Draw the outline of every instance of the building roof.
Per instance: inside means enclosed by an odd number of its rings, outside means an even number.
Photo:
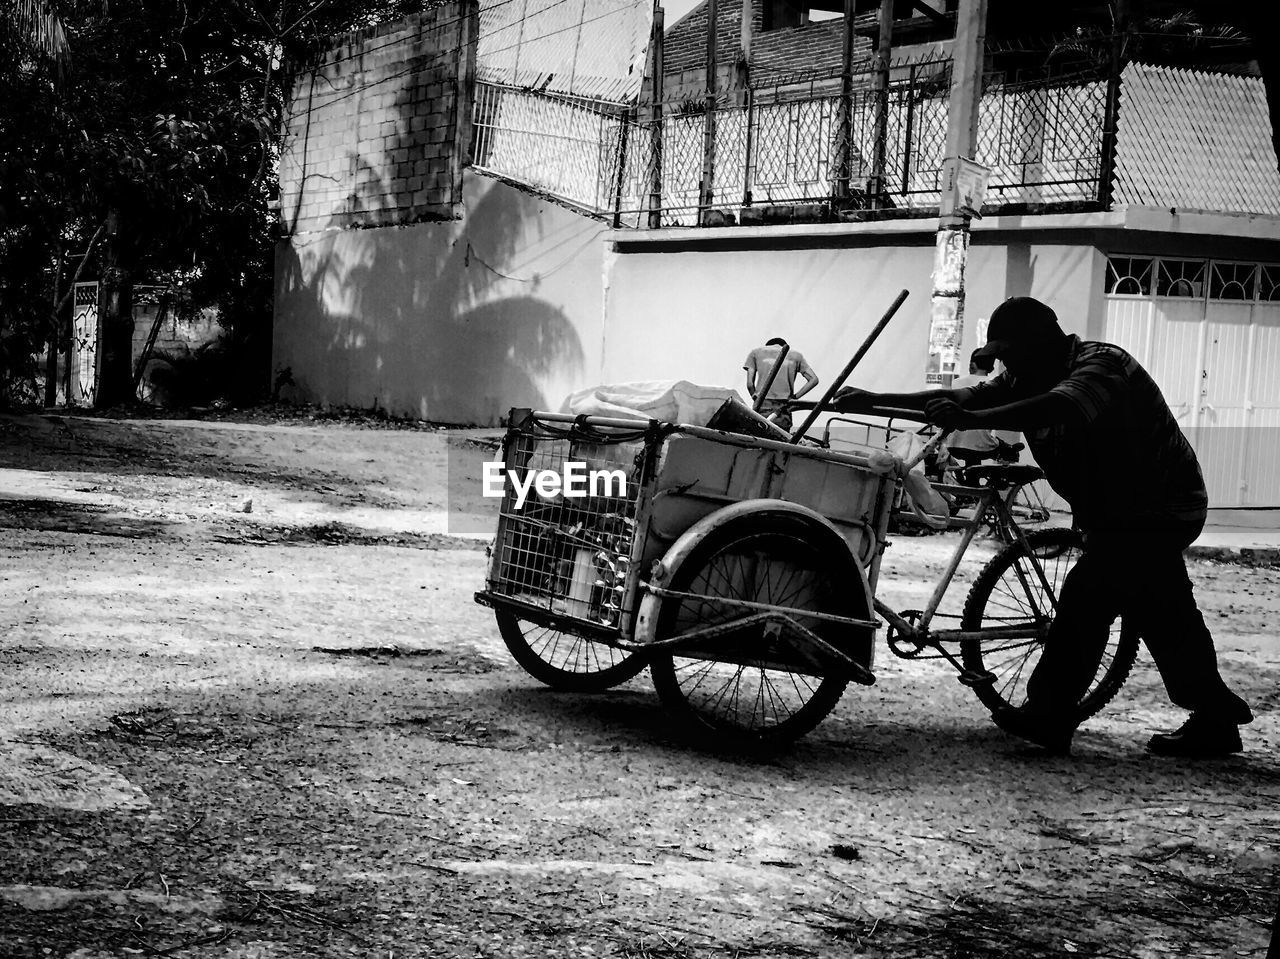
[[[1135,64],[1128,65],[1123,73],[1117,149],[1116,203],[1134,206],[1280,215],[1280,170],[1277,166],[1263,81],[1257,78]]]

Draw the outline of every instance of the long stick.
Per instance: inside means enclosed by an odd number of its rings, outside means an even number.
[[[909,290],[903,289],[854,355],[820,400],[815,405],[802,425],[792,436],[790,442],[797,443],[804,436],[817,418],[825,409],[835,394],[839,390],[909,295]]]
[[[762,388],[758,390],[752,409],[759,412],[788,354],[790,350],[790,345],[786,344],[781,347],[779,355],[775,361],[766,379]]]

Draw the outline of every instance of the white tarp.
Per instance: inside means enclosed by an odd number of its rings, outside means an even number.
[[[669,423],[704,426],[728,399],[743,400],[734,389],[703,386],[686,381],[667,381],[636,382],[597,386],[574,393],[565,400],[560,412],[581,415],[651,419]]]

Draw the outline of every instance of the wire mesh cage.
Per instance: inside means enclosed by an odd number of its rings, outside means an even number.
[[[647,433],[602,430],[583,425],[561,428],[530,417],[508,433],[505,448],[506,485],[488,583],[489,594],[597,629],[618,630],[634,583],[640,503],[657,454],[657,438]]]

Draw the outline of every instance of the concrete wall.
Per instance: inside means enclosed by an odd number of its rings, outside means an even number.
[[[665,241],[609,232],[603,225],[489,178],[467,176],[462,222],[314,234],[282,242],[278,250],[274,367],[292,371],[295,400],[370,408],[437,421],[495,424],[510,406],[557,407],[569,392],[602,383],[678,378],[743,390],[742,360],[751,348],[778,334],[804,352],[823,380],[829,384],[902,288],[911,296],[857,371],[853,383],[871,390],[923,389],[934,237],[930,229],[888,237],[837,236],[780,242],[763,230],[734,240],[706,240],[691,232]],[[969,261],[964,354],[976,346],[987,315],[1008,295],[1036,295],[1057,308],[1067,329],[1089,335],[1102,335],[1101,254],[1081,236],[1075,243],[1027,243],[1017,238],[1026,234],[976,234]]]
[[[934,235],[926,230],[889,239],[839,237],[832,241],[785,244],[763,236],[754,247],[749,241],[700,243],[693,237],[680,253],[665,244],[623,243],[613,258],[607,298],[603,371],[606,381],[676,378],[743,389],[742,361],[749,349],[779,335],[803,352],[826,384],[837,375],[902,288],[911,295],[855,373],[851,383],[872,390],[924,389]],[[968,266],[964,355],[977,346],[980,329],[995,306],[1011,295],[1036,295],[1055,307],[1069,331],[1085,333],[1094,321],[1091,302],[1098,257],[1092,246],[1009,243],[1006,237],[975,235]]]
[[[460,203],[462,158],[455,144],[469,142],[470,104],[465,94],[465,80],[474,62],[474,45],[465,42],[475,18],[462,15],[472,5],[462,2],[436,7],[389,25],[350,34],[330,49],[317,66],[296,81],[286,115],[280,170],[281,219],[288,235],[333,228],[391,225],[456,217]]]
[[[569,391],[601,382],[603,225],[494,180],[468,173],[463,194],[463,219],[459,222],[423,223],[411,227],[337,231],[293,237],[277,247],[274,366],[293,373],[293,400],[384,409],[394,414],[455,423],[496,424],[511,406],[557,407]]]

